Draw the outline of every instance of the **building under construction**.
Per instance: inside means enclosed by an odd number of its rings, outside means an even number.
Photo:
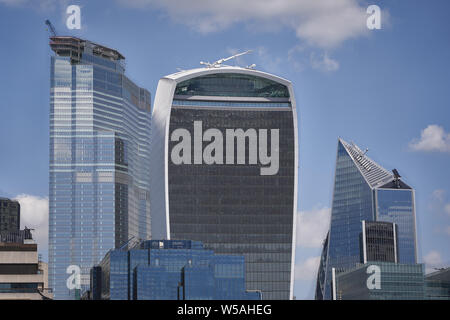
[[[54,291],[54,299],[77,299],[89,286],[89,270],[102,259],[109,250],[122,246],[131,237],[146,239],[150,238],[150,212],[149,189],[150,182],[147,161],[149,157],[150,141],[151,108],[149,91],[136,85],[125,74],[125,57],[115,50],[78,37],[56,35],[53,28],[49,46],[55,54],[51,56],[50,84],[50,142],[49,207],[49,282]],[[79,284],[67,285],[68,275],[66,271],[69,266],[80,267],[81,279]]]
[[[90,41],[71,36],[50,36],[50,46],[53,51],[59,56],[70,57],[72,63],[76,63],[80,62],[82,57],[83,53],[89,53],[96,56],[113,61],[122,60],[126,58],[116,50],[106,47]]]

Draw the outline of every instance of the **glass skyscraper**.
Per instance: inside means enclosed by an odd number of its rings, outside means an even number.
[[[152,234],[154,238],[167,239],[189,239],[202,241],[206,248],[218,253],[244,255],[246,265],[246,289],[262,291],[262,299],[292,299],[295,240],[295,220],[297,208],[297,167],[298,151],[296,106],[292,85],[289,81],[267,73],[245,68],[221,66],[202,68],[179,72],[162,78],[159,82],[155,98],[152,125],[151,159],[150,164],[152,182],[161,187],[151,189],[152,219]],[[186,162],[173,161],[173,155],[177,148],[180,131],[189,136],[188,149],[181,155]],[[276,170],[271,171],[266,161],[262,161],[261,154],[265,141],[272,157],[279,156]],[[205,156],[211,149],[211,145],[215,146],[210,158]],[[230,140],[237,145],[228,147]],[[191,153],[191,139],[193,144]]]
[[[341,271],[352,269],[359,263],[363,263],[361,256],[361,247],[362,221],[382,221],[394,223],[396,235],[396,255],[400,264],[417,264],[414,190],[401,180],[397,170],[390,172],[379,165],[367,156],[365,152],[352,143],[348,143],[339,138],[338,144],[330,228],[324,244],[318,272],[316,290],[316,299],[331,299],[331,274],[332,268]]]
[[[70,291],[66,281],[71,274],[65,273],[70,265],[81,268],[81,292],[89,286],[89,271],[110,249],[122,246],[132,237],[146,239],[150,237],[149,174],[148,168],[151,118],[150,93],[146,89],[140,88],[125,76],[124,57],[116,50],[80,38],[59,36],[50,38],[50,47],[56,53],[51,58],[49,202],[49,281],[57,299],[69,299],[79,292],[78,286]]]

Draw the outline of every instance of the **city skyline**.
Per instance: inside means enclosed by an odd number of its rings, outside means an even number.
[[[429,266],[449,265],[450,256],[446,247],[449,239],[450,193],[448,161],[450,127],[448,105],[450,99],[446,85],[449,81],[449,44],[445,41],[449,28],[445,13],[450,8],[448,3],[440,2],[433,6],[417,2],[376,3],[390,16],[380,30],[353,33],[338,29],[339,36],[329,38],[306,32],[301,23],[297,24],[299,32],[288,26],[269,32],[271,22],[244,11],[250,18],[237,17],[235,22],[225,13],[222,25],[210,7],[196,25],[189,25],[187,16],[178,16],[172,8],[145,6],[140,11],[122,2],[114,2],[106,9],[102,4],[74,1],[82,7],[82,30],[66,30],[63,18],[65,8],[56,0],[52,9],[24,2],[16,4],[0,2],[1,39],[11,44],[11,49],[0,53],[1,61],[10,61],[1,76],[2,94],[1,113],[8,120],[0,129],[0,148],[8,154],[0,160],[0,196],[20,199],[23,216],[22,223],[44,224],[47,193],[49,61],[48,36],[43,21],[50,17],[60,34],[70,34],[95,41],[119,50],[128,58],[127,70],[134,80],[154,95],[158,78],[176,71],[176,67],[187,69],[197,66],[200,60],[215,60],[244,49],[254,49],[254,53],[238,60],[241,66],[257,63],[257,68],[293,80],[300,112],[300,133],[299,219],[306,223],[297,242],[297,298],[313,297],[315,282],[314,274],[325,233],[320,221],[329,219],[336,137],[352,138],[361,146],[370,148],[369,155],[386,168],[402,167],[401,173],[416,189],[419,262],[427,260]],[[27,217],[31,207],[43,215]],[[301,12],[313,21],[318,17],[306,11]],[[298,1],[298,10],[291,13],[299,15],[303,7]],[[16,95],[26,85],[28,94]],[[357,5],[358,10],[364,11],[364,5]],[[325,26],[334,21],[322,21]],[[255,12],[260,12],[260,7],[256,5]],[[281,13],[288,16],[284,7]],[[17,40],[27,36],[27,41]]]

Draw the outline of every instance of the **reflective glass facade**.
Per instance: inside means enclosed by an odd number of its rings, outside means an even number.
[[[383,221],[395,223],[397,232],[397,254],[399,263],[411,264],[416,263],[415,251],[416,245],[415,218],[413,190],[404,183],[391,183],[396,179],[393,175],[370,159],[356,146],[339,139],[338,145],[331,219],[330,228],[327,242],[323,249],[327,251],[322,253],[322,262],[319,267],[316,295],[316,299],[331,299],[331,271],[333,267],[340,271],[354,268],[358,263],[362,262],[362,221]]]
[[[416,251],[416,235],[414,199],[414,190],[390,189],[375,189],[376,198],[377,220],[380,221],[396,222],[397,229],[398,262],[403,263],[412,264],[417,262]]]
[[[217,255],[212,251],[204,249],[201,243],[187,240],[166,240],[162,241],[151,240],[142,242],[131,250],[113,250],[108,253],[100,264],[102,282],[101,289],[101,298],[115,300],[233,300],[256,300],[261,298],[260,292],[245,292],[245,265],[243,256]],[[96,288],[92,288],[93,294],[97,295]]]
[[[95,55],[87,40],[78,62],[69,57],[56,55],[51,58],[50,127],[49,232],[49,281],[57,299],[71,299],[74,295],[74,290],[69,290],[66,285],[67,276],[66,269],[71,265],[79,266],[84,277],[89,278],[89,270],[111,249],[122,245],[131,237],[150,238],[149,177],[147,165],[149,152],[151,111],[149,92],[137,86],[124,75],[124,68],[120,60],[113,60]],[[89,286],[89,279],[84,279],[81,292]]]
[[[426,289],[426,295],[427,299],[434,300],[450,300],[450,268],[444,268],[446,269],[441,269],[426,275],[425,279]]]
[[[362,232],[362,220],[370,221],[374,220],[372,200],[372,191],[343,145],[339,142],[337,154],[335,177],[335,182],[330,229],[327,258],[327,262],[323,265],[324,271],[319,272],[325,272],[324,282],[319,284],[325,292],[325,299],[330,299],[331,267],[342,269],[353,267],[360,262],[360,235]]]
[[[193,78],[179,83],[175,90],[175,95],[202,96],[212,96],[267,97],[274,97],[289,98],[288,88],[284,85],[268,79],[251,75],[244,74],[230,73],[224,74],[216,73],[212,74]]]
[[[370,262],[343,273],[337,273],[335,278],[336,280],[336,300],[423,300],[425,296],[424,264],[401,264],[382,262]],[[367,284],[376,282],[369,279],[369,277],[374,275],[373,270],[367,268],[374,266],[378,267],[380,279],[379,287],[375,288],[369,288]]]

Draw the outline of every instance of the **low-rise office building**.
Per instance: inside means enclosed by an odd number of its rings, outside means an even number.
[[[444,268],[428,274],[425,276],[426,292],[426,298],[434,300],[450,300],[450,267],[448,268]]]
[[[0,242],[0,300],[44,300],[53,298],[52,290],[48,288],[48,267],[47,263],[40,261],[36,243],[32,238],[28,228],[19,232],[13,232],[5,236]]]
[[[389,262],[378,262],[380,261],[361,264],[353,269],[341,272],[333,267],[332,274],[332,294],[334,300],[421,300],[425,299],[425,289],[424,268],[424,264],[401,264]]]
[[[261,293],[257,291],[248,292],[245,288],[245,264],[243,256],[225,255],[217,255],[211,250],[204,249],[202,242],[187,240],[147,240],[137,244],[130,249],[118,249],[110,250],[99,265],[91,269],[91,291],[83,296],[94,299],[129,300],[210,300],[261,300]]]

